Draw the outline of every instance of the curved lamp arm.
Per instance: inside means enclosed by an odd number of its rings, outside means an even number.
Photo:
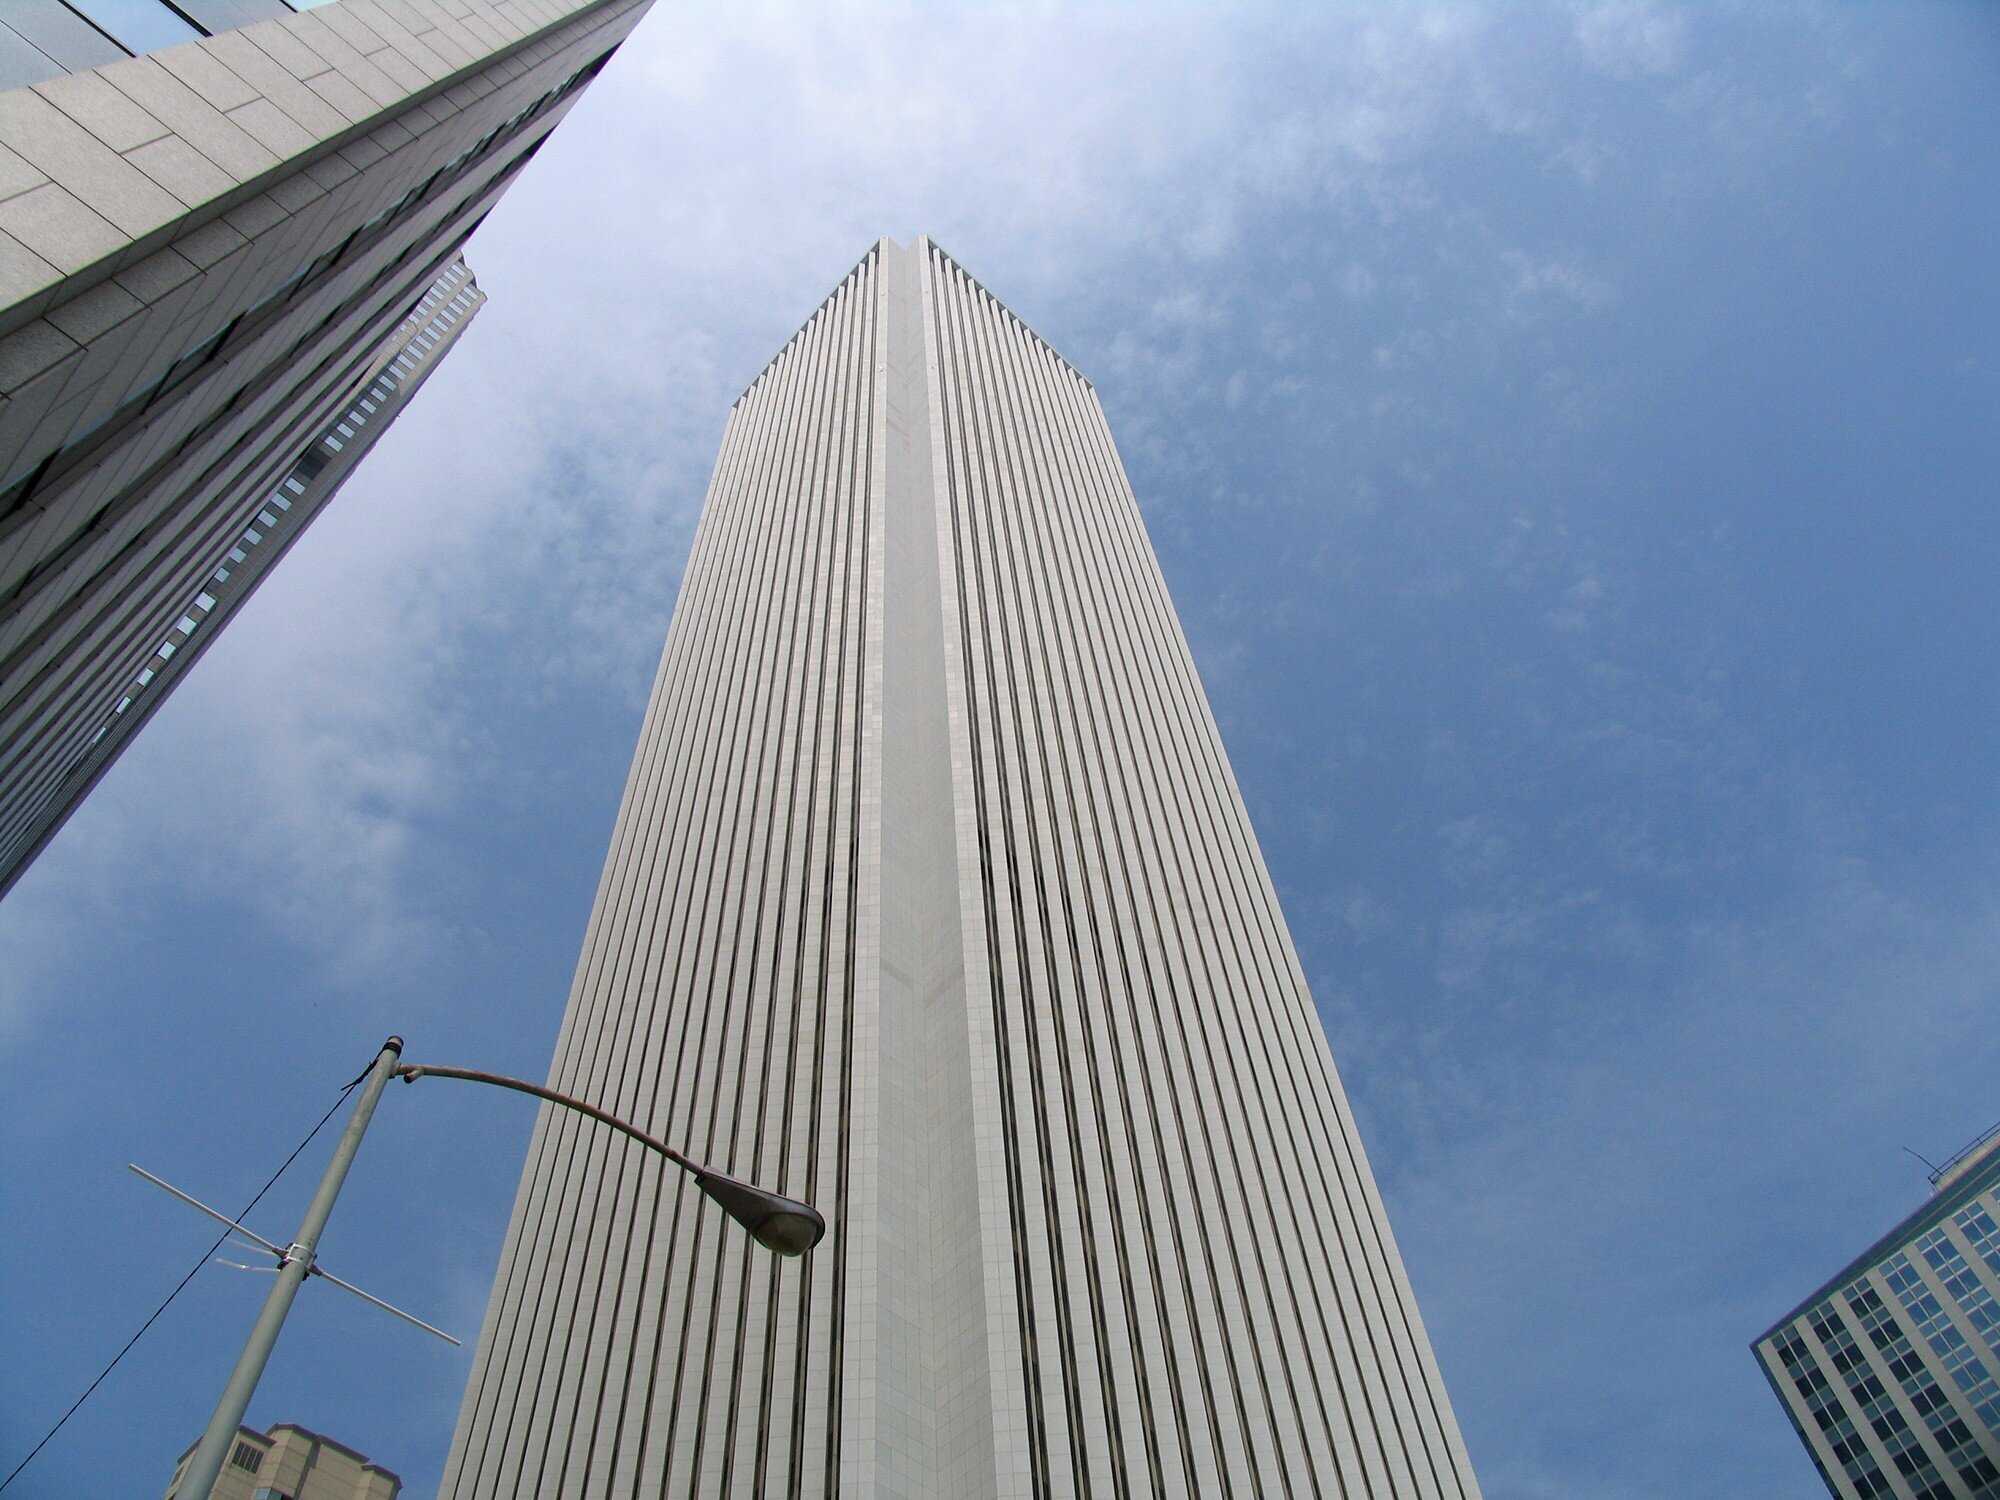
[[[697,1187],[743,1227],[761,1245],[783,1256],[798,1256],[818,1245],[827,1230],[823,1216],[809,1204],[715,1172],[625,1121],[578,1098],[517,1078],[477,1070],[426,1064],[404,1064],[394,1071],[406,1084],[427,1076],[452,1078],[499,1087],[534,1096],[592,1118],[628,1136],[693,1175]]]

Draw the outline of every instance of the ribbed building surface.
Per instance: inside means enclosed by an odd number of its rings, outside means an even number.
[[[1479,1493],[1251,827],[1092,387],[938,249],[878,243],[734,406],[636,753],[551,1076],[734,1174],[811,1199],[832,1223],[826,1241],[801,1263],[767,1257],[655,1158],[570,1114],[538,1121],[444,1485],[449,1497],[590,1495],[1474,1497]]]
[[[130,735],[101,733],[190,612],[297,465],[356,407],[409,317],[456,260],[465,241],[646,10],[651,0],[332,0],[300,14],[275,0],[27,0],[0,4],[0,78],[41,80],[0,93],[0,894],[14,883]]]

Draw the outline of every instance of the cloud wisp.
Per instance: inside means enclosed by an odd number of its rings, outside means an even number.
[[[492,300],[415,404],[0,910],[0,1054],[28,1076],[1,1116],[24,1193],[79,1228],[73,1267],[8,1246],[0,1283],[22,1288],[10,1345],[45,1351],[0,1382],[0,1436],[126,1324],[116,1299],[46,1322],[141,1226],[102,1186],[136,1135],[185,1161],[246,1162],[243,1120],[292,1120],[299,1076],[393,1026],[467,1060],[533,1073],[545,1060],[623,770],[729,403],[874,237],[931,232],[1096,381],[1253,808],[1489,1494],[1666,1497],[1708,1471],[1747,1493],[1807,1496],[1816,1483],[1743,1351],[1749,1337],[1902,1200],[1907,1185],[1873,1154],[1899,1130],[1948,1138],[1995,1050],[1979,1020],[1995,996],[1988,740],[2000,734],[1983,664],[1999,646],[1972,561],[1996,544],[1984,487],[2000,456],[1962,415],[1990,408],[1995,376],[1961,332],[1991,319],[1990,275],[1953,247],[1991,242],[1976,28],[1794,7],[1783,14],[1620,1],[1571,6],[790,10],[768,5],[657,7],[480,232],[468,258]],[[396,1170],[358,1186],[347,1255],[411,1302],[475,1320],[513,1186],[521,1122],[433,1098],[385,1123]],[[268,1416],[353,1434],[421,1490],[441,1464],[458,1365],[348,1371],[333,1320],[323,1367],[278,1378]],[[185,1413],[126,1407],[84,1444],[142,1452],[118,1477],[139,1486],[187,1439]],[[24,1061],[80,1037],[120,1085],[91,1113]],[[199,1367],[212,1351],[195,1328],[164,1334],[160,1370]],[[1946,380],[1925,331],[1953,327]]]

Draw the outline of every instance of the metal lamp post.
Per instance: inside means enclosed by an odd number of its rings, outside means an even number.
[[[808,1204],[713,1171],[630,1124],[582,1100],[523,1080],[474,1070],[425,1064],[400,1066],[395,1072],[408,1084],[424,1077],[453,1078],[505,1088],[544,1099],[610,1126],[651,1149],[693,1176],[697,1187],[764,1247],[786,1257],[799,1255],[817,1245],[827,1229],[822,1215]]]
[[[425,1076],[446,1077],[496,1086],[538,1097],[606,1124],[651,1149],[693,1176],[697,1187],[764,1247],[782,1256],[797,1256],[815,1247],[825,1233],[825,1219],[808,1204],[713,1171],[630,1124],[582,1100],[519,1079],[469,1069],[401,1064],[402,1038],[388,1037],[367,1074],[359,1097],[292,1244],[278,1252],[278,1275],[177,1490],[177,1500],[208,1500],[298,1290],[309,1274],[327,1275],[315,1266],[317,1244],[388,1079],[399,1075],[407,1084]],[[243,1227],[172,1188],[168,1190],[240,1231]],[[330,1275],[328,1279],[380,1306],[389,1306]]]

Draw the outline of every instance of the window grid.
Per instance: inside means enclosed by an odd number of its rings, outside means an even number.
[[[1936,1298],[1927,1288],[1906,1254],[1901,1251],[1884,1264],[1882,1275],[1909,1313],[1949,1374],[1989,1431],[2000,1428],[2000,1387]],[[2000,1472],[1924,1368],[1914,1353],[1891,1365],[1919,1410],[1924,1412],[1949,1460],[1972,1496],[2000,1496]],[[1963,1259],[1939,1229],[1920,1238],[1915,1248],[1943,1275],[1948,1267],[1964,1267]]]
[[[1967,1320],[1996,1353],[2000,1353],[2000,1308],[1941,1224],[1918,1240],[1917,1248],[1936,1274],[1941,1284],[1964,1312]]]
[[[1772,1342],[1809,1415],[1820,1429],[1847,1476],[1863,1498],[1893,1493],[1876,1461],[1823,1374],[1816,1358],[1795,1327],[1782,1330]],[[1808,1315],[1817,1336],[1820,1327],[1833,1328],[1823,1314],[1832,1310],[1823,1307]]]
[[[2000,1228],[1985,1205],[1976,1201],[1954,1217],[1954,1221],[1975,1253],[1979,1255],[1996,1275],[2000,1275]]]
[[[247,562],[250,551],[262,545],[293,506],[292,496],[304,496],[308,486],[297,470],[285,478],[208,579],[207,585],[140,671],[87,743],[90,750],[99,745],[120,717],[128,712],[182,643],[194,635],[219,602],[213,590],[227,583],[235,568]],[[419,362],[408,352],[416,340],[413,335],[391,367],[383,370],[336,423],[335,431],[354,437],[353,426],[364,425],[367,415],[378,413],[403,383],[395,368],[415,369]],[[469,274],[460,261],[448,273],[455,284]],[[324,439],[325,446],[337,452],[344,445],[330,432]],[[435,288],[419,306],[419,314],[440,295]],[[435,317],[428,326],[433,332],[441,325]]]

